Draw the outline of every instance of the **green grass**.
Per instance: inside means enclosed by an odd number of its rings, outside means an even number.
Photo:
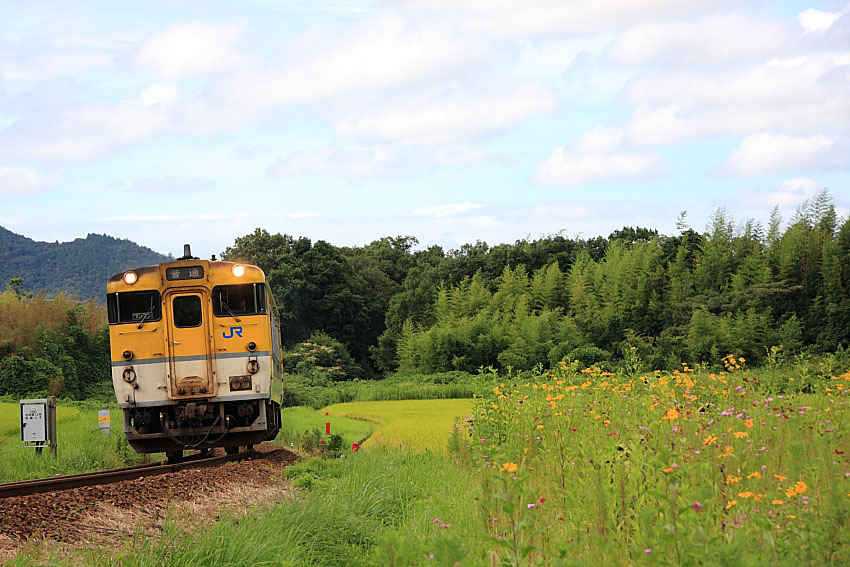
[[[274,443],[292,448],[304,448],[304,441],[315,439],[317,431],[320,437],[325,435],[325,423],[331,422],[331,435],[341,435],[344,445],[350,447],[352,442],[358,442],[368,436],[379,426],[376,422],[359,419],[348,418],[337,415],[326,416],[324,411],[315,410],[308,407],[292,407],[282,409],[282,427]]]
[[[137,567],[203,567],[217,565],[254,567],[258,565],[350,567],[381,565],[480,565],[486,563],[487,540],[478,533],[477,508],[469,505],[477,492],[477,482],[459,466],[438,455],[405,453],[397,451],[370,451],[347,455],[345,459],[302,461],[289,468],[289,476],[296,478],[309,475],[315,479],[312,490],[302,491],[292,499],[237,519],[229,516],[203,530],[188,534],[181,530],[177,521],[171,521],[160,538],[150,539],[140,536],[131,549],[117,551],[102,549],[80,550],[64,556],[48,551],[33,550],[9,562],[9,566],[21,567],[47,564]]]
[[[365,445],[364,448],[383,447],[405,449],[415,451],[429,451],[437,453],[446,453],[449,439],[456,420],[471,413],[473,408],[473,401],[469,399],[421,400],[358,402],[334,405],[323,409],[331,415],[373,421],[381,424]]]
[[[0,401],[0,482],[6,482],[120,467],[137,463],[146,458],[136,454],[123,439],[123,433],[120,427],[120,413],[116,406],[111,408],[112,424],[109,438],[99,432],[97,416],[100,406],[90,407],[85,404],[67,405],[60,401],[57,405],[57,457],[54,461],[47,448],[38,456],[34,448],[24,446],[20,438],[20,404]]]

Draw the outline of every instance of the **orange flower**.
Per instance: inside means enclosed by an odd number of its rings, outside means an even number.
[[[734,436],[739,439],[742,438],[747,437],[747,432],[740,431],[742,432],[736,432],[735,431]]]
[[[731,500],[726,504],[725,509],[727,509],[727,510],[731,508],[737,504],[737,500]]]
[[[517,464],[512,462],[507,462],[509,463],[505,463],[501,468],[501,471],[506,471],[510,473],[514,473],[518,470],[518,466]]]
[[[726,484],[729,485],[735,484],[741,480],[741,477],[737,477],[732,476],[728,477],[727,476]]]
[[[663,472],[668,474],[672,473],[674,469],[672,468],[666,468],[662,470],[664,471]]]
[[[670,408],[661,419],[671,421],[679,418],[680,413],[679,410],[674,408]]]
[[[747,419],[745,422],[746,427],[751,428],[754,426],[754,421],[751,419]]]

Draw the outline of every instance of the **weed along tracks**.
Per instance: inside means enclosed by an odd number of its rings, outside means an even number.
[[[24,546],[52,542],[77,547],[114,538],[118,544],[142,530],[149,537],[156,537],[167,515],[181,517],[181,524],[190,529],[218,517],[224,512],[239,514],[254,507],[284,498],[290,490],[283,480],[282,470],[297,459],[296,454],[268,443],[257,446],[257,458],[205,468],[185,468],[166,474],[91,486],[85,486],[64,490],[4,498],[0,507],[0,561],[14,557]]]

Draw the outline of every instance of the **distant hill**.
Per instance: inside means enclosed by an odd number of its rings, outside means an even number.
[[[105,294],[106,282],[109,276],[126,269],[159,263],[173,258],[159,253],[128,240],[97,234],[89,234],[85,239],[79,238],[71,242],[53,243],[36,241],[8,230],[0,225],[0,292],[4,289],[11,278],[23,278],[22,290],[28,289],[34,293],[44,290],[48,295],[55,295],[61,292],[70,293],[75,292],[80,299],[89,298],[102,299]]]

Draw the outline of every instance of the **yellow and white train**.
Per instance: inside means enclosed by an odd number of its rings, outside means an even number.
[[[124,437],[138,453],[166,452],[170,461],[180,460],[184,450],[197,449],[204,453],[215,447],[224,447],[229,454],[276,436],[280,428],[283,381],[279,317],[261,269],[252,265],[194,258],[186,244],[183,256],[175,261],[122,272],[111,277],[106,287],[113,383],[119,407],[123,410]]]

